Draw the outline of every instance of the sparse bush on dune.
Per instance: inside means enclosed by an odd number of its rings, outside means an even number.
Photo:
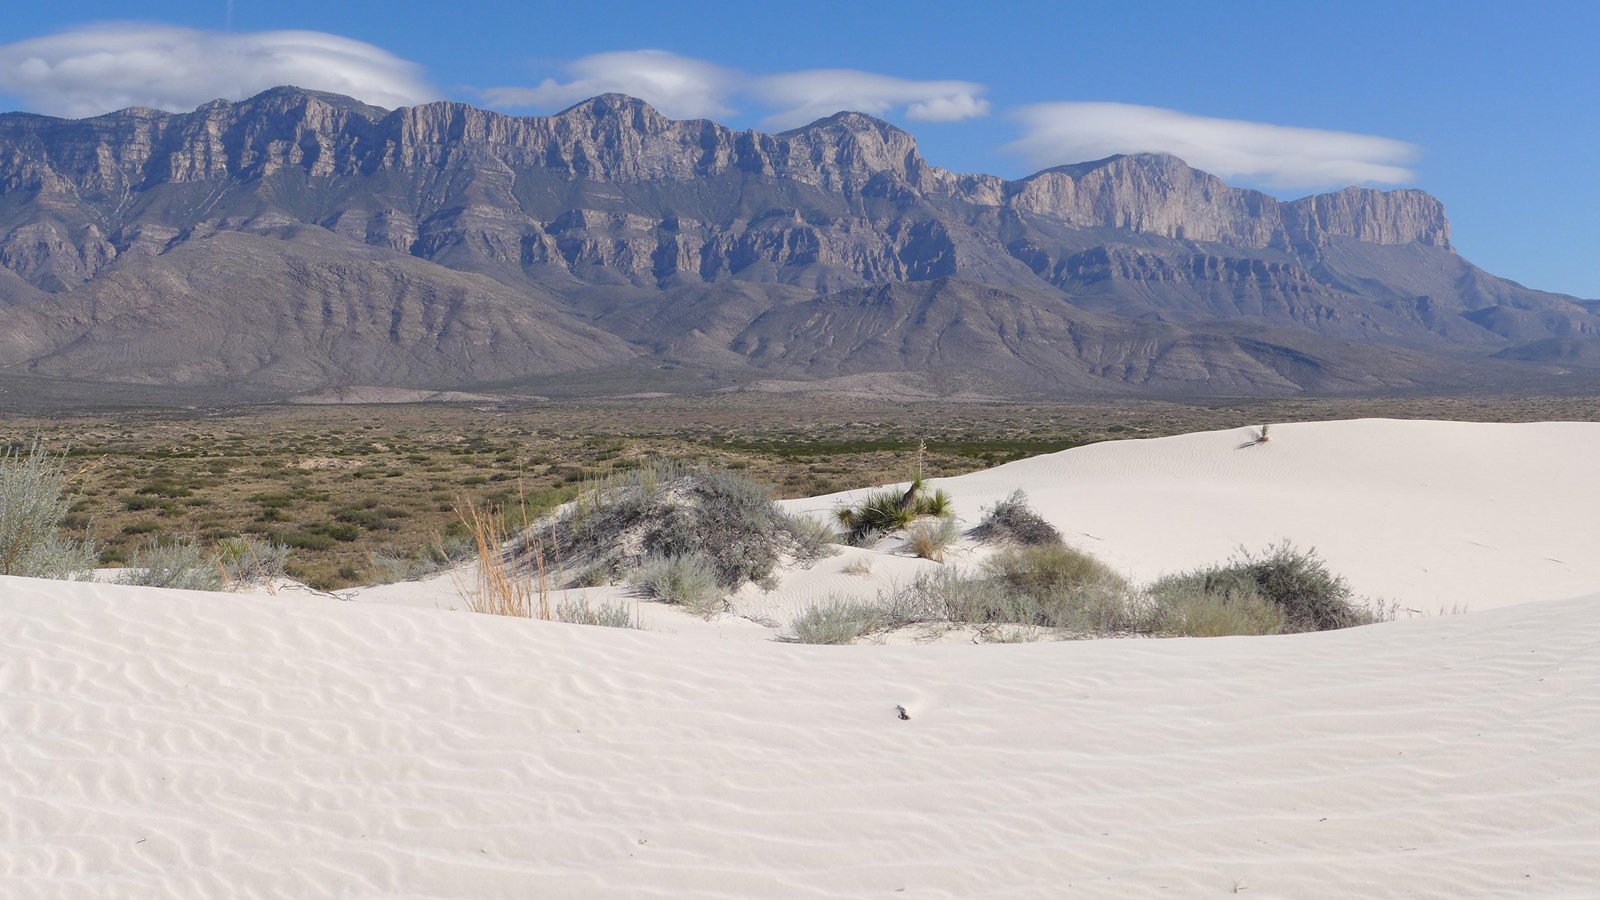
[[[474,543],[470,537],[453,537],[436,541],[409,553],[388,548],[374,552],[369,557],[369,574],[373,584],[385,584],[419,580],[444,571],[474,556]]]
[[[593,606],[585,599],[567,599],[556,605],[554,616],[556,621],[574,624],[635,629],[640,627],[632,610],[624,602],[606,603]]]
[[[790,633],[785,639],[796,643],[837,645],[852,643],[862,637],[881,629],[883,623],[881,610],[872,603],[833,596],[805,609],[790,622]]]
[[[149,540],[137,547],[129,558],[127,567],[120,572],[116,580],[117,584],[204,591],[222,591],[226,585],[223,567],[214,553],[184,536],[169,541]]]
[[[1064,542],[1058,530],[1029,506],[1026,493],[1019,488],[987,510],[972,534],[980,540],[1031,546],[1057,545]]]
[[[870,559],[862,558],[857,558],[842,567],[840,571],[845,574],[864,576],[870,574],[872,570],[872,563]]]
[[[794,555],[797,560],[808,561],[834,555],[841,536],[826,523],[807,515],[785,514],[786,527],[795,542]]]
[[[1287,620],[1282,609],[1262,594],[1253,580],[1241,573],[1214,576],[1212,571],[1204,570],[1161,578],[1146,589],[1151,602],[1149,629],[1156,634],[1198,637],[1277,634],[1285,630]]]
[[[564,515],[551,524],[548,538],[537,528],[538,539],[552,543],[568,560],[585,563],[585,571],[624,573],[651,558],[702,556],[724,594],[749,582],[770,585],[776,564],[785,555],[803,562],[831,554],[835,534],[827,526],[807,517],[787,515],[773,502],[769,488],[734,474],[668,462],[656,462],[590,486]]]
[[[1383,621],[1384,615],[1358,602],[1344,579],[1330,572],[1314,550],[1299,550],[1285,540],[1257,556],[1244,550],[1227,563],[1160,579],[1147,589],[1152,602],[1152,626],[1157,632],[1201,636],[1228,634],[1265,634],[1329,630]]]
[[[652,596],[664,602],[680,606],[699,617],[708,618],[724,608],[724,591],[719,582],[714,561],[707,555],[695,552],[676,555],[658,555],[649,557],[631,573],[630,580]]]
[[[917,523],[911,527],[906,540],[906,549],[919,558],[942,562],[946,551],[959,537],[959,532],[953,521],[947,518],[939,518]]]
[[[1003,582],[1014,591],[1040,596],[1057,591],[1097,585],[1128,589],[1126,579],[1090,554],[1059,544],[1039,546],[1007,547],[986,560],[983,567],[985,572]]]
[[[975,570],[944,568],[924,572],[879,594],[873,602],[831,601],[803,613],[805,626],[830,635],[845,635],[847,622],[862,629],[861,634],[926,624],[978,626],[978,640],[1008,642],[1044,637],[1147,634],[1173,636],[1259,635],[1346,627],[1383,620],[1383,615],[1357,603],[1343,579],[1330,573],[1315,554],[1283,542],[1260,555],[1244,553],[1227,564],[1162,578],[1140,591],[1099,559],[1064,545],[1007,547]]]
[[[53,455],[44,450],[40,442],[35,441],[26,454],[14,447],[0,456],[0,575],[66,579],[86,579],[91,577],[96,558],[95,548],[90,538],[75,539],[60,533],[71,504],[68,488],[71,480],[65,469],[64,456]]]
[[[215,558],[226,583],[237,586],[267,584],[284,576],[290,550],[283,544],[250,535],[242,535],[237,537],[220,539],[214,547]]]

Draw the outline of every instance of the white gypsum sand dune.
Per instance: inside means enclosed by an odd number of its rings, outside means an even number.
[[[1594,514],[1600,493],[1600,423],[1495,424],[1373,419],[1271,426],[1269,442],[1247,447],[1255,428],[1091,445],[946,479],[929,479],[928,487],[947,489],[965,526],[976,524],[983,508],[1021,487],[1035,510],[1058,527],[1071,545],[1093,554],[1137,581],[1224,561],[1240,549],[1256,552],[1284,539],[1317,551],[1358,593],[1428,614],[1571,596],[1600,590],[1600,516]],[[791,511],[822,515],[865,492],[784,502]]]
[[[1218,896],[1244,885],[1254,896],[1587,896],[1600,879],[1600,598],[1547,602],[1335,632],[1280,637],[1078,642],[996,646],[845,647],[689,642],[667,635],[311,599],[273,600],[0,578],[0,774],[0,892],[8,897],[259,896],[595,897],[776,896]]]
[[[651,614],[675,633],[641,633],[459,613],[451,579],[366,590],[358,597],[441,609],[340,602],[291,592],[257,598],[0,577],[0,896],[925,896],[1210,896],[1242,889],[1255,896],[1592,896],[1600,867],[1600,601],[1594,516],[1600,425],[1485,425],[1369,421],[1274,427],[1269,445],[1237,450],[1245,431],[1092,446],[941,481],[966,519],[1019,486],[1073,541],[1142,579],[1287,537],[1318,550],[1361,591],[1423,607],[1470,605],[1471,615],[1418,618],[1341,632],[1260,638],[1095,641],[996,646],[808,647],[723,638],[772,636],[769,630],[730,616],[702,624],[659,606]],[[773,595],[740,594],[780,609],[847,584],[862,593],[931,563],[854,549],[786,577]],[[873,562],[867,577],[841,571],[859,558]],[[832,498],[787,504],[825,513]]]

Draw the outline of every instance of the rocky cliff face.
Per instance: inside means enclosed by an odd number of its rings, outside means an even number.
[[[227,234],[252,235],[250,277],[216,269],[203,289],[268,310],[235,323],[256,330],[291,314],[277,307],[296,297],[292,321],[304,324],[310,296],[292,268],[266,259],[308,244],[386,265],[393,278],[315,278],[315,290],[356,292],[324,308],[346,326],[288,329],[287,350],[252,351],[274,386],[337,377],[326,349],[345,340],[372,378],[453,385],[486,380],[500,366],[534,374],[541,341],[569,368],[600,367],[621,348],[604,329],[610,311],[670,296],[672,306],[652,315],[654,346],[708,346],[704,334],[740,334],[762,310],[710,300],[729,281],[752,285],[773,304],[904,283],[979,284],[1029,303],[1176,327],[1196,328],[1224,320],[1415,349],[1459,345],[1499,352],[1542,338],[1600,333],[1594,309],[1489,277],[1454,255],[1442,204],[1423,192],[1350,189],[1287,202],[1227,184],[1166,154],[1123,156],[1051,169],[1017,181],[952,173],[926,163],[909,133],[860,113],[841,113],[783,134],[736,131],[709,121],[673,121],[636,99],[605,94],[550,117],[512,117],[451,102],[387,111],[334,95],[280,87],[239,103],[217,101],[183,115],[136,108],[76,122],[19,114],[0,116],[0,306],[14,306],[11,345],[0,336],[0,357],[51,371],[73,340],[72,365],[99,366],[90,346],[110,334],[96,309],[124,308],[140,292],[201,290],[179,267],[225,256]],[[773,306],[759,354],[750,342],[718,345],[716,355],[790,369],[769,348],[811,344],[772,333],[785,319]],[[483,306],[473,319],[500,323],[460,343],[469,323],[444,312],[478,303],[474,297],[537,298],[538,320]],[[1000,301],[950,288],[938,294],[1003,331]],[[1065,384],[1060,357],[1036,354],[1007,377]],[[251,373],[200,365],[175,367],[190,379],[251,379]],[[1143,353],[1147,343],[1098,342],[1093,356]],[[711,324],[689,308],[703,302],[746,320]],[[1072,327],[1057,322],[1050,332],[1088,354]],[[136,378],[137,360],[123,360],[107,377]],[[439,324],[380,330],[386,308],[396,321]],[[147,314],[143,321],[182,331],[182,323]],[[1280,376],[1262,377],[1262,390],[1284,390]],[[1115,378],[1116,366],[1101,363],[1094,378]],[[120,312],[119,336],[140,317]],[[1181,383],[1192,366],[1162,369]]]

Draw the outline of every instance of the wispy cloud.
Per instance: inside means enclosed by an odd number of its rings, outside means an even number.
[[[776,110],[764,120],[764,124],[777,127],[794,127],[843,110],[858,111],[880,116],[903,107],[908,119],[927,121],[954,121],[984,116],[990,112],[989,102],[982,98],[984,86],[973,82],[946,80],[913,80],[849,69],[817,69],[774,74],[756,79],[751,87],[751,95]]]
[[[1180,157],[1193,166],[1224,178],[1248,180],[1274,188],[1301,189],[1347,184],[1392,184],[1412,180],[1413,174],[1406,166],[1420,154],[1416,145],[1379,136],[1204,117],[1167,109],[1118,103],[1060,102],[1024,106],[1015,113],[1025,135],[1008,147],[1039,168],[1127,153],[1164,152]]]
[[[421,67],[368,43],[314,31],[218,32],[155,24],[107,23],[0,46],[0,89],[17,96],[38,112],[81,118],[135,105],[183,112],[215,98],[240,99],[274,86],[287,84],[344,94],[385,108],[425,102],[441,96],[428,82]]]
[[[735,92],[739,79],[738,73],[708,62],[663,51],[650,49],[599,53],[584,57],[563,66],[570,80],[547,79],[533,87],[499,87],[483,90],[480,95],[491,105],[508,108],[552,108],[570,105],[600,94],[618,92],[646,100],[670,118],[694,118],[722,116],[732,112],[725,102]]]
[[[822,69],[764,74],[746,74],[701,60],[660,50],[633,50],[592,54],[564,65],[567,80],[547,79],[532,87],[495,87],[480,92],[485,101],[497,107],[551,110],[606,92],[621,92],[644,99],[668,116],[678,118],[715,117],[731,115],[737,100],[752,104],[765,113],[762,125],[781,128],[794,127],[846,109],[881,115],[903,110],[908,119],[928,121],[952,121],[988,115],[990,108],[983,85],[964,81],[907,79],[850,69]]]

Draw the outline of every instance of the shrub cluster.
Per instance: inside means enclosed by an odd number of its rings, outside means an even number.
[[[194,590],[218,591],[243,586],[268,583],[284,575],[289,549],[286,545],[252,536],[225,538],[208,548],[185,536],[180,536],[166,542],[153,538],[140,544],[133,552],[115,582],[119,584]]]
[[[1358,603],[1343,579],[1330,573],[1316,554],[1282,543],[1257,556],[1245,552],[1226,564],[1162,578],[1140,591],[1103,563],[1063,544],[1007,547],[972,572],[945,568],[920,574],[910,582],[880,594],[875,602],[865,604],[833,599],[803,611],[793,624],[794,640],[805,642],[843,642],[868,633],[927,623],[979,625],[989,640],[1018,640],[1045,633],[1079,635],[1134,634],[1208,636],[1278,633],[1342,628],[1381,621],[1382,615]]]
[[[190,590],[221,591],[225,585],[223,571],[214,555],[188,538],[178,537],[169,542],[150,540],[141,543],[130,556],[127,567],[119,573],[115,583],[121,584]]]
[[[833,532],[813,519],[785,514],[772,500],[770,489],[734,474],[706,469],[692,469],[669,463],[655,463],[590,488],[551,528],[555,552],[570,561],[587,561],[586,579],[595,580],[650,564],[659,567],[662,560],[698,559],[694,567],[707,569],[722,592],[735,590],[747,582],[768,580],[784,553],[804,562],[830,554]]]
[[[1300,550],[1285,541],[1258,555],[1243,550],[1229,563],[1162,578],[1149,587],[1158,607],[1166,607],[1181,623],[1190,619],[1209,623],[1200,631],[1185,628],[1177,633],[1256,634],[1329,630],[1378,622],[1381,614],[1357,601],[1344,578],[1331,573],[1313,550]]]
[[[832,596],[822,602],[808,607],[790,622],[790,633],[786,639],[792,642],[811,644],[848,644],[881,628],[883,620],[882,612],[875,604]]]
[[[556,620],[561,622],[605,627],[628,628],[640,628],[634,616],[625,603],[619,602],[591,607],[587,600],[575,599],[563,601],[556,606],[554,615]]]
[[[987,510],[972,534],[980,540],[1029,546],[1057,545],[1063,543],[1063,538],[1058,530],[1029,506],[1025,492],[1019,489]]]

